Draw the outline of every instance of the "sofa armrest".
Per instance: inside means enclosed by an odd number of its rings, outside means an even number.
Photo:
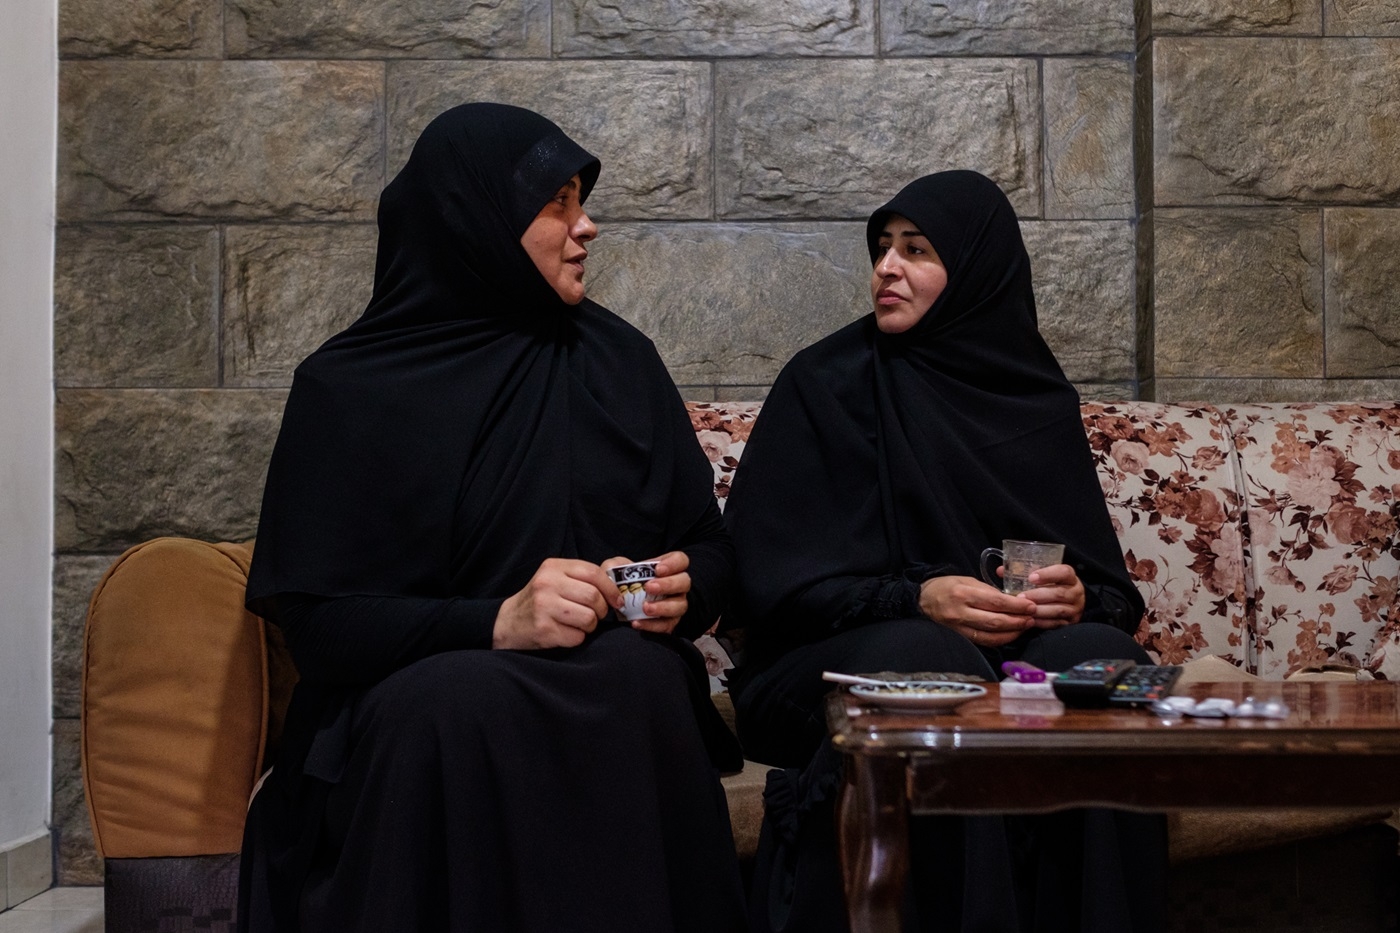
[[[84,651],[82,699],[82,760],[84,783],[97,848],[107,859],[220,854],[239,851],[249,794],[260,773],[268,737],[269,671],[264,624],[243,608],[250,544],[213,544],[187,539],[159,538],[131,548],[116,561],[97,586],[89,606]]]

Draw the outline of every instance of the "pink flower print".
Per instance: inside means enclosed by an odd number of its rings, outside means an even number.
[[[723,429],[734,442],[742,443],[747,441],[751,432],[754,423],[752,419],[745,420],[736,418],[723,424]]]
[[[1110,450],[1110,454],[1118,468],[1126,473],[1135,474],[1140,474],[1147,465],[1150,454],[1147,445],[1135,441],[1119,440],[1114,442]]]
[[[1324,576],[1322,588],[1330,594],[1335,595],[1345,592],[1351,588],[1357,577],[1359,568],[1355,566],[1338,565],[1330,572]]]
[[[1335,458],[1324,448],[1320,447],[1312,450],[1307,458],[1298,462],[1288,470],[1287,489],[1295,506],[1309,509],[1315,513],[1326,513],[1331,507],[1335,498],[1343,491],[1336,479],[1337,471]]]
[[[692,409],[689,413],[692,427],[697,433],[703,430],[718,428],[723,422],[722,416],[717,412],[711,409]]]
[[[1210,545],[1212,558],[1207,585],[1212,592],[1222,595],[1233,595],[1242,600],[1243,588],[1242,550],[1237,525],[1224,525]]]
[[[1112,440],[1119,440],[1129,438],[1136,432],[1132,421],[1122,415],[1113,415],[1096,419],[1096,428]]]
[[[1143,436],[1151,454],[1169,456],[1174,454],[1179,442],[1190,438],[1179,424],[1172,423],[1159,430],[1149,427],[1144,429]]]
[[[1367,511],[1359,506],[1348,503],[1340,503],[1333,506],[1327,514],[1327,522],[1336,540],[1344,544],[1360,544],[1366,541],[1369,536],[1372,526]]]
[[[1286,424],[1279,424],[1276,428],[1276,435],[1278,442],[1271,446],[1271,452],[1275,455],[1271,465],[1273,472],[1288,475],[1298,464],[1307,462],[1311,454],[1311,449],[1307,443],[1298,437],[1293,426]]]
[[[1278,532],[1268,518],[1268,511],[1261,509],[1249,509],[1249,545],[1254,553],[1262,553],[1272,546],[1278,539]]]
[[[1184,499],[1186,521],[1204,531],[1214,531],[1221,528],[1225,521],[1226,513],[1213,491],[1202,489],[1194,489],[1187,492]]]
[[[1205,471],[1220,469],[1225,463],[1225,453],[1217,447],[1203,447],[1196,451],[1192,458],[1192,465],[1194,469]]]
[[[1266,579],[1275,584],[1282,586],[1288,586],[1301,593],[1306,591],[1306,587],[1286,565],[1276,564],[1269,567],[1265,574]]]
[[[697,433],[697,438],[708,459],[712,463],[718,462],[727,455],[730,447],[730,436],[722,431],[704,430]]]

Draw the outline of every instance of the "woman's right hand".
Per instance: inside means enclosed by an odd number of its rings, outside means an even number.
[[[1036,603],[1024,597],[1010,595],[978,579],[964,576],[940,576],[928,579],[921,585],[919,603],[921,610],[928,618],[954,629],[978,647],[999,647],[1012,641],[1035,624]]]
[[[544,561],[523,589],[504,601],[498,613],[493,631],[492,649],[535,650],[549,648],[578,646],[611,608],[621,608],[622,595],[601,566],[583,560],[552,558]]]

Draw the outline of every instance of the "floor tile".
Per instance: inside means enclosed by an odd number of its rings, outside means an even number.
[[[101,887],[70,887],[50,889],[0,914],[0,933],[103,933],[103,892]]]
[[[104,904],[104,889],[99,886],[73,886],[52,888],[20,905],[23,909],[54,910],[85,910],[102,911]]]

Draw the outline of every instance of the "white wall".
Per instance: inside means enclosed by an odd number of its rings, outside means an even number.
[[[52,286],[56,113],[56,0],[0,0],[0,851],[46,827],[49,813],[51,700],[50,678],[52,521]]]

